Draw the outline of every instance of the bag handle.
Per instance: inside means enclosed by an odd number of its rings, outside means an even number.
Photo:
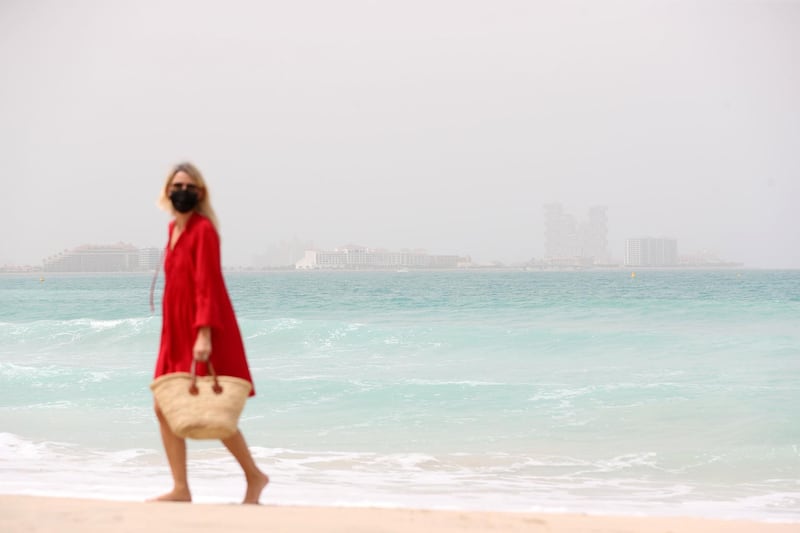
[[[199,390],[196,384],[197,377],[196,372],[196,366],[197,360],[193,358],[191,365],[191,383],[189,389],[189,393],[192,395],[199,395]],[[214,384],[212,389],[215,394],[221,394],[223,390],[218,381],[217,375],[209,359],[206,363],[207,367],[213,378]]]
[[[155,310],[154,303],[154,293],[157,280],[161,269],[165,262],[166,250],[161,253],[159,263],[154,272],[154,275],[151,284],[149,296],[149,301],[151,312],[152,314]]]

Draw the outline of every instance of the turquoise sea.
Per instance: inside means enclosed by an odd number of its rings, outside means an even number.
[[[245,340],[258,394],[247,406],[240,425],[260,464],[273,477],[263,501],[281,504],[354,505],[728,517],[800,522],[800,271],[725,271],[640,271],[634,279],[627,271],[579,272],[336,272],[228,273],[226,279]],[[149,388],[160,334],[160,316],[149,313],[149,275],[50,275],[42,282],[37,275],[0,275],[0,492],[139,500],[166,491],[170,479],[152,410]],[[196,501],[239,501],[245,488],[239,468],[217,442],[190,443],[190,479]]]

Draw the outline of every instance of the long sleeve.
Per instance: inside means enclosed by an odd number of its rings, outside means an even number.
[[[222,312],[225,295],[225,288],[221,269],[220,244],[218,235],[212,224],[207,220],[203,219],[198,225],[197,232],[196,250],[194,259],[195,315],[193,325],[195,329],[206,326],[216,329],[221,328],[223,324]]]

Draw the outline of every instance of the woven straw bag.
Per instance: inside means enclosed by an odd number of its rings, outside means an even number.
[[[201,439],[223,439],[231,436],[237,431],[239,418],[252,387],[251,383],[247,380],[230,376],[217,376],[210,361],[206,362],[211,376],[196,377],[196,361],[192,360],[191,373],[179,372],[166,374],[157,378],[150,384],[155,400],[173,433],[182,438]]]

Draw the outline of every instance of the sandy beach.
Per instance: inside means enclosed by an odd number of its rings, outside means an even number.
[[[557,514],[476,512],[362,508],[279,506],[245,506],[230,504],[198,504],[152,503],[6,495],[0,497],[0,531],[6,533],[29,532],[78,532],[85,533],[117,531],[181,532],[232,531],[239,533],[269,531],[274,532],[333,533],[374,532],[378,533],[502,531],[548,533],[800,533],[800,524],[784,524],[671,517],[622,517]]]

